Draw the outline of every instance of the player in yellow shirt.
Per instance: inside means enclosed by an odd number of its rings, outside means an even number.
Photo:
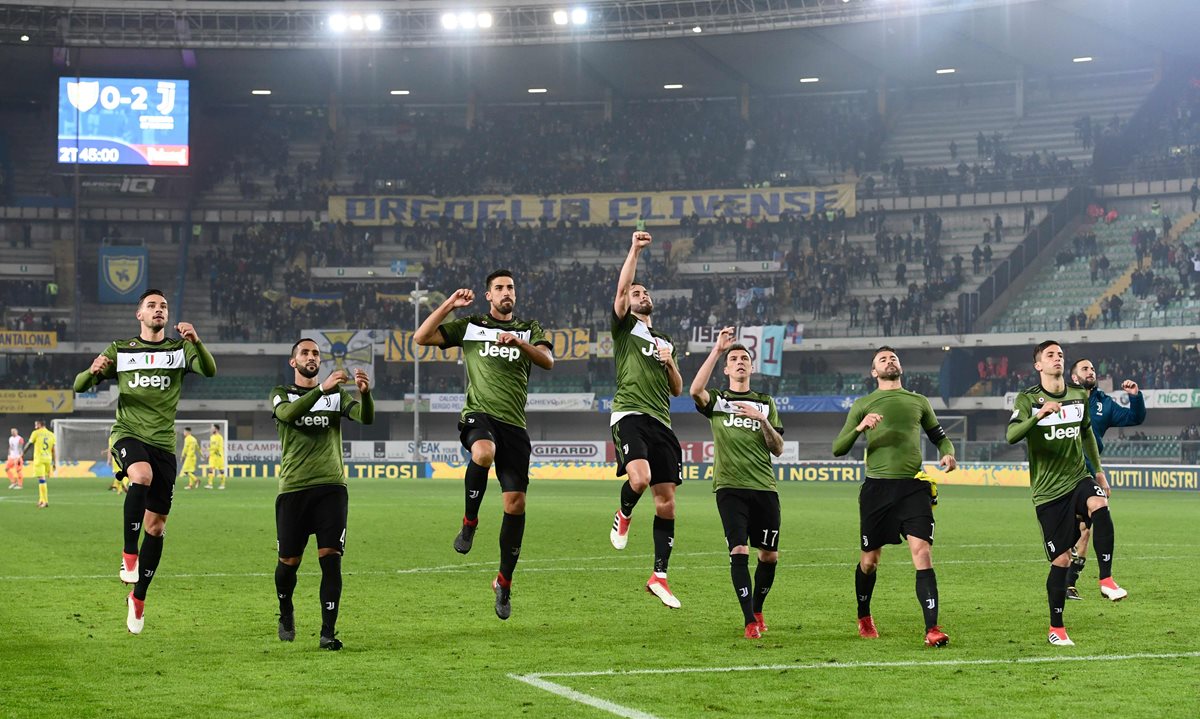
[[[186,477],[189,481],[184,489],[189,490],[199,486],[200,481],[196,474],[197,462],[200,451],[199,442],[192,433],[190,427],[184,427],[184,440],[182,452],[182,462],[181,477]]]
[[[224,438],[220,433],[218,425],[213,425],[208,450],[208,476],[207,489],[213,489],[213,476],[218,475],[222,478],[218,489],[224,489],[226,482],[226,467],[224,447]]]
[[[38,479],[39,500],[37,506],[42,509],[48,506],[48,495],[47,480],[56,469],[56,442],[54,434],[46,429],[43,421],[37,420],[26,449],[33,447],[32,475]]]

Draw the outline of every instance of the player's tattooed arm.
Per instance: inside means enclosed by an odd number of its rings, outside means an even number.
[[[738,409],[740,415],[759,422],[766,446],[771,453],[776,456],[781,456],[784,448],[782,435],[772,426],[769,418],[750,403],[746,402],[733,402],[734,406]]]

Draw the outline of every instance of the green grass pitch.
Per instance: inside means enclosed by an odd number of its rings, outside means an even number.
[[[104,490],[103,481],[52,481],[50,508],[35,510],[36,486],[0,494],[0,533],[6,545],[0,576],[0,717],[419,717],[972,716],[1198,716],[1200,574],[1195,573],[1195,532],[1200,526],[1200,494],[1119,492],[1112,507],[1117,531],[1116,577],[1132,594],[1118,605],[1100,599],[1093,561],[1085,571],[1084,601],[1067,603],[1066,625],[1078,647],[1061,649],[1046,644],[1045,563],[1028,489],[943,487],[934,554],[949,648],[927,649],[906,548],[885,549],[873,609],[882,637],[872,642],[856,636],[852,567],[857,557],[857,486],[833,484],[785,484],[780,570],[765,613],[770,630],[761,642],[744,640],[715,505],[708,485],[691,482],[680,490],[671,583],[684,608],[669,611],[642,589],[651,564],[650,501],[637,508],[627,550],[613,551],[606,538],[618,494],[616,482],[539,482],[528,496],[528,527],[514,585],[512,619],[496,619],[489,584],[496,570],[500,491],[491,483],[473,553],[463,558],[450,548],[461,514],[460,484],[446,481],[366,481],[352,485],[339,654],[317,650],[319,568],[311,542],[296,592],[298,640],[286,645],[275,637],[273,481],[231,479],[228,491],[177,490],[162,563],[148,599],[145,631],[135,638],[124,630],[125,590],[117,579],[122,499]],[[694,671],[626,674],[649,669]]]

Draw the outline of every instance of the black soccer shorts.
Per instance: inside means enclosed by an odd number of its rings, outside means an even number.
[[[1091,475],[1080,480],[1074,489],[1059,498],[1040,505],[1035,508],[1038,521],[1042,531],[1044,543],[1043,547],[1050,561],[1068,551],[1075,545],[1081,534],[1079,526],[1081,518],[1090,526],[1090,519],[1087,507],[1088,498],[1108,496]]]
[[[482,439],[490,440],[495,446],[494,466],[503,492],[527,492],[529,481],[529,468],[531,452],[531,443],[526,429],[497,419],[485,413],[471,413],[458,423],[461,445],[470,453],[473,444]]]
[[[298,557],[302,555],[310,535],[316,535],[318,549],[335,549],[344,555],[348,512],[348,497],[347,486],[340,484],[320,485],[278,495],[276,502],[277,541],[279,557]]]
[[[778,551],[778,545],[781,516],[778,492],[727,487],[716,490],[716,502],[729,549],[748,545],[765,551]]]
[[[859,499],[861,547],[862,551],[872,551],[888,544],[899,544],[907,537],[917,537],[933,544],[935,524],[933,517],[930,487],[927,482],[917,479],[879,479],[867,477],[861,487]]]
[[[151,466],[152,478],[146,497],[146,509],[157,514],[169,515],[172,506],[177,470],[176,455],[131,437],[121,439],[114,444],[112,453],[118,469],[117,475],[119,479],[127,475],[127,469],[136,463],[145,462]]]
[[[643,459],[649,462],[651,474],[650,485],[669,483],[682,485],[682,449],[674,432],[660,421],[648,415],[635,414],[624,417],[612,426],[612,436],[616,449],[618,477],[626,476],[628,462]]]

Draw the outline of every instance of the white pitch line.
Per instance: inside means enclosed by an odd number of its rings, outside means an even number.
[[[631,719],[660,719],[654,715],[582,692],[552,681],[546,678],[572,678],[612,676],[658,675],[768,671],[881,668],[942,667],[1014,664],[1036,664],[1066,662],[1158,660],[1200,658],[1200,651],[1171,653],[1075,656],[1054,656],[996,659],[874,662],[828,662],[804,664],[784,664],[724,667],[694,667],[573,672],[552,672],[521,675],[508,673],[508,677],[568,700],[596,708],[614,715]]]
[[[492,567],[494,562],[462,565],[445,565],[382,570],[346,571],[344,576],[381,576],[444,573],[467,573],[479,571],[481,567]],[[95,579],[112,579],[112,574],[94,574],[90,575],[0,575],[0,581],[69,581]],[[629,571],[631,566],[597,566],[590,565],[571,567],[520,567],[520,573],[592,572],[617,571]],[[941,560],[938,565],[1046,564],[1043,558],[1026,558],[1022,559],[997,559]],[[245,578],[275,576],[267,572],[215,572],[211,573],[189,573],[162,575],[182,579],[205,578]],[[847,562],[789,563],[788,568],[805,569],[839,568],[847,566]],[[1192,559],[1191,555],[1179,556],[1159,556],[1119,557],[1123,560],[1138,561],[1170,561]],[[700,566],[673,566],[674,570],[691,572],[700,571],[727,571],[727,565],[713,564]]]
[[[611,714],[629,719],[659,719],[657,716],[569,688],[559,684],[542,679],[540,675],[520,675],[508,674],[510,678],[521,682],[576,703],[590,706]]]

